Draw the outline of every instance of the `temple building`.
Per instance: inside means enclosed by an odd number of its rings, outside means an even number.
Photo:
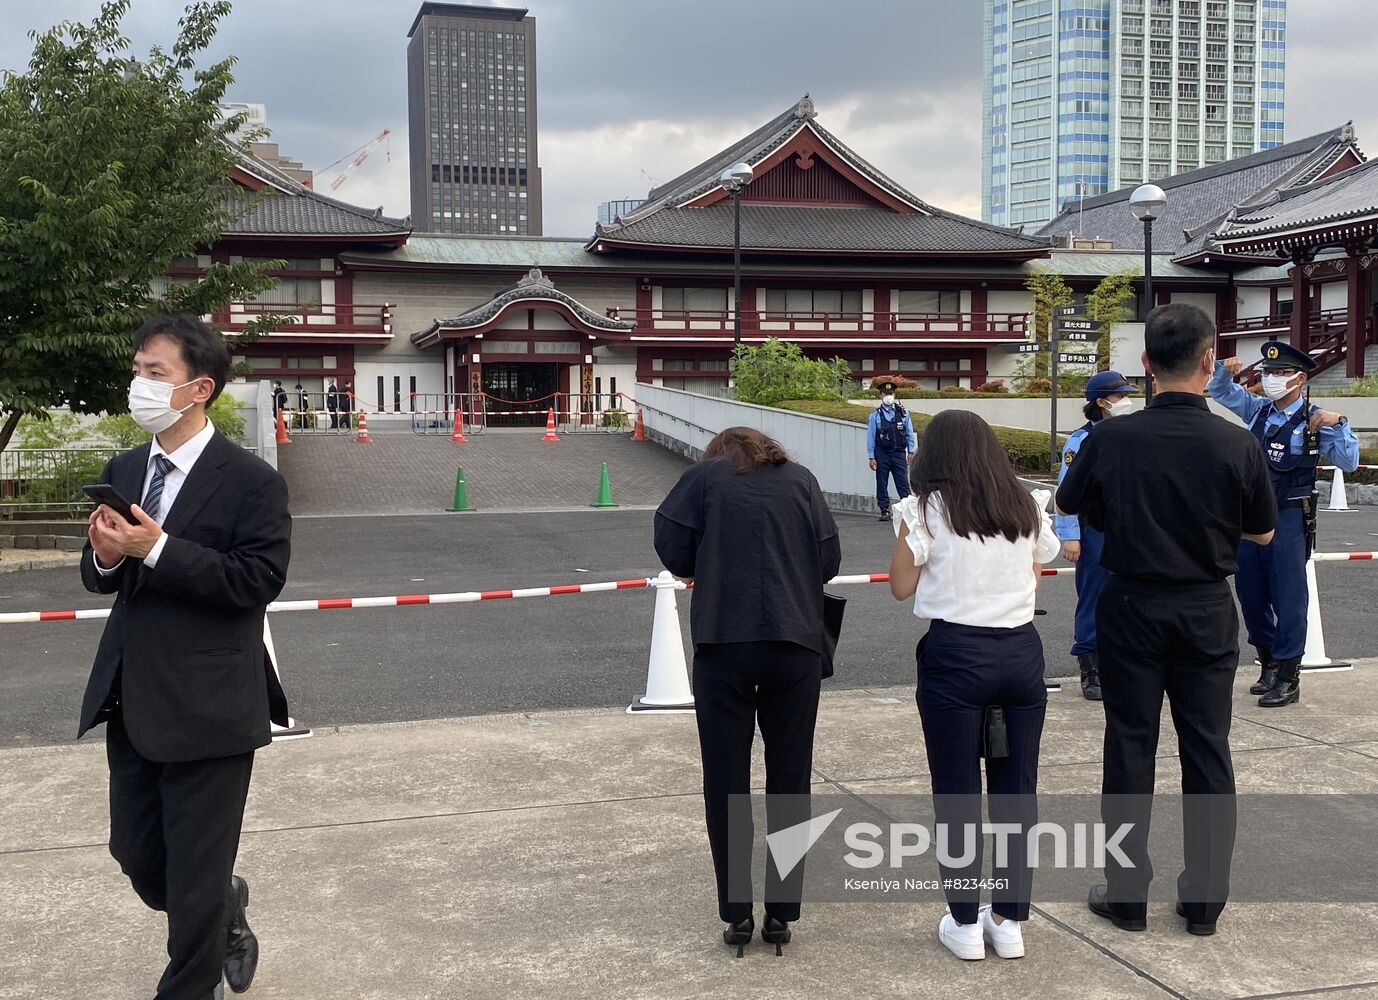
[[[741,341],[752,345],[773,337],[796,341],[811,356],[845,358],[860,380],[880,372],[904,374],[931,388],[974,387],[1018,372],[1021,358],[1000,348],[1033,338],[1029,275],[1054,270],[1081,296],[1107,275],[1143,268],[1142,231],[1127,209],[1128,189],[1070,205],[1037,235],[999,227],[942,210],[901,186],[823,126],[808,95],[753,132],[663,185],[584,238],[418,234],[406,222],[320,196],[250,158],[238,179],[246,190],[243,211],[207,257],[290,257],[279,289],[216,318],[233,329],[256,310],[290,308],[299,322],[240,350],[257,377],[352,380],[361,404],[387,418],[434,407],[440,395],[480,395],[490,412],[568,392],[584,410],[605,408],[640,382],[711,393],[725,389],[737,320],[733,310],[734,208],[741,213]],[[1154,299],[1196,303],[1215,316],[1227,351],[1243,351],[1280,330],[1318,355],[1331,379],[1364,372],[1364,353],[1374,342],[1374,224],[1378,217],[1377,177],[1347,126],[1304,140],[1163,180],[1170,207],[1155,228]],[[718,177],[738,161],[754,173],[735,204]]]

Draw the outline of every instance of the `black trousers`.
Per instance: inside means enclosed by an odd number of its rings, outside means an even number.
[[[1182,772],[1184,870],[1178,880],[1178,893],[1191,921],[1213,923],[1227,900],[1236,821],[1235,787],[1229,743],[1233,686],[1238,660],[1238,619],[1228,582],[1176,586],[1111,576],[1098,604],[1096,620],[1106,724],[1101,814],[1109,837],[1125,822],[1134,828],[1120,843],[1131,868],[1109,853],[1105,861],[1109,901],[1123,917],[1143,918],[1153,871],[1147,848],[1155,780],[1155,761],[1163,699],[1166,693],[1178,739]]]
[[[1039,749],[1046,708],[1043,647],[1032,623],[1013,628],[982,628],[935,620],[916,650],[918,677],[916,694],[932,783],[936,824],[948,831],[935,830],[934,845],[954,861],[972,857],[968,864],[939,864],[943,879],[980,879],[982,866],[981,805],[981,746],[985,708],[998,704],[1005,709],[1009,756],[985,760],[985,772],[991,823],[1018,824],[1024,832],[1037,821],[1036,793]],[[993,911],[1008,919],[1027,920],[1030,906],[1032,875],[1027,858],[1027,839],[1022,833],[1008,837],[1006,858],[992,866],[992,877],[1005,883],[992,892]],[[979,888],[945,888],[950,911],[957,922],[970,925],[978,919]]]
[[[698,644],[694,658],[693,687],[703,767],[705,814],[716,879],[720,919],[734,924],[752,915],[752,859],[754,832],[749,801],[751,750],[758,718],[765,753],[768,833],[807,820],[814,734],[821,683],[821,654],[788,642]],[[803,861],[782,881],[772,858],[766,862],[765,911],[780,920],[793,921],[799,919],[804,869]]]
[[[110,773],[111,853],[146,906],[168,914],[168,965],[159,982],[156,1000],[209,1000],[222,975],[227,946],[227,905],[254,756],[253,752],[227,757],[176,763],[156,763],[143,758],[130,743],[118,710],[107,723],[107,754]]]

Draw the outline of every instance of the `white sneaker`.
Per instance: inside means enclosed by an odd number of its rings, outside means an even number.
[[[1003,959],[1013,959],[1022,958],[1025,953],[1021,922],[1009,919],[998,924],[994,921],[991,906],[985,905],[979,909],[979,925],[982,929],[983,939],[992,946],[998,956]]]
[[[948,911],[941,919],[938,930],[938,938],[941,944],[960,959],[971,961],[981,960],[986,957],[981,923],[958,924]]]

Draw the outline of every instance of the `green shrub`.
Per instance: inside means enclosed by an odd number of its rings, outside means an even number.
[[[1015,469],[1022,472],[1048,473],[1050,469],[1049,437],[1047,433],[1023,429],[994,426],[992,428]],[[777,408],[863,424],[869,420],[870,408],[842,402],[810,400],[788,400],[776,404]],[[932,419],[932,415],[909,411],[916,434],[920,434]],[[1059,451],[1065,439],[1060,436],[1058,440]]]
[[[843,388],[851,374],[847,363],[839,358],[826,361],[807,358],[798,344],[771,338],[759,346],[741,345],[736,350],[732,367],[736,400],[761,405],[772,405],[784,399],[843,400]]]
[[[97,433],[123,449],[133,448],[149,440],[151,435],[137,425],[129,413],[107,415],[99,420],[96,426]],[[245,420],[239,412],[239,402],[227,393],[223,393],[207,410],[207,415],[218,431],[231,440],[243,445],[245,441]]]
[[[1029,378],[1025,383],[1022,389],[1021,395],[1049,395],[1051,391],[1051,383],[1049,379],[1043,377]]]
[[[996,379],[981,384],[975,387],[973,391],[977,394],[996,395],[1004,395],[1010,392],[1004,380]]]
[[[969,396],[973,394],[971,390],[961,386],[946,386],[939,390],[940,394],[944,396]]]
[[[630,426],[629,414],[625,409],[617,408],[610,408],[602,411],[600,423],[601,427],[616,428],[626,428]]]

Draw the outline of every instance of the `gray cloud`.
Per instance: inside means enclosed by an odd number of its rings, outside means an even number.
[[[822,123],[916,194],[943,207],[974,214],[980,203],[980,0],[811,0],[528,0],[537,24],[539,122],[547,233],[588,235],[598,201],[643,194],[650,183],[642,172],[666,180],[777,114],[809,90],[817,102]],[[233,99],[267,103],[272,129],[283,150],[318,170],[389,126],[391,158],[378,149],[338,192],[341,198],[407,215],[405,37],[420,0],[238,0],[211,54],[238,56]],[[1361,141],[1378,151],[1378,115],[1367,100],[1371,39],[1354,26],[1365,22],[1372,0],[1329,0],[1293,5],[1289,11],[1287,135],[1294,139],[1355,118]],[[31,48],[23,33],[66,19],[90,19],[100,0],[48,0],[42,5],[0,0],[8,30],[0,38],[0,68],[23,68]],[[183,5],[175,0],[135,0],[126,26],[136,51],[171,40]]]

